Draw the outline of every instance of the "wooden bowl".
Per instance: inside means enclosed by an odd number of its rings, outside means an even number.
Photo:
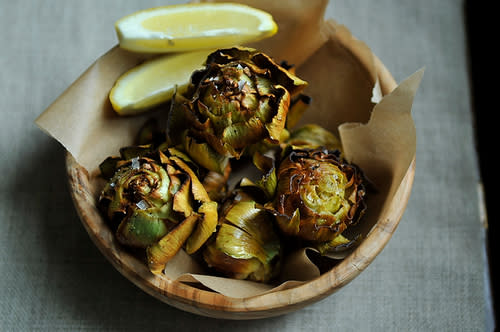
[[[97,247],[118,271],[140,288],[149,294],[168,304],[183,310],[197,314],[216,318],[233,319],[256,319],[280,315],[294,311],[328,296],[344,286],[363,271],[382,250],[393,234],[407,205],[414,178],[415,159],[410,165],[388,209],[385,209],[370,232],[355,251],[329,271],[310,281],[296,287],[246,298],[231,298],[212,291],[204,290],[165,277],[151,274],[145,263],[121,248],[116,242],[113,235],[101,217],[96,206],[96,198],[91,189],[87,170],[77,163],[70,153],[67,153],[66,164],[72,198],[83,225]],[[396,86],[395,80],[379,59],[375,58],[377,70],[383,95],[391,92]]]

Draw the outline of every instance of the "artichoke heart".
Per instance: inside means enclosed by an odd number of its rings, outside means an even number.
[[[246,279],[261,282],[267,282],[277,274],[281,249],[280,239],[274,228],[274,217],[264,209],[260,207],[252,200],[234,200],[226,206],[219,221],[219,226],[214,240],[208,244],[203,253],[204,258],[208,265],[226,276],[238,279]]]

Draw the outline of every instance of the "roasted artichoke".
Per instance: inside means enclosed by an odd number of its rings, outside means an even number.
[[[246,279],[261,282],[266,282],[276,276],[279,270],[279,263],[281,252],[281,245],[275,225],[274,216],[248,196],[239,193],[235,195],[225,203],[224,207],[219,219],[219,224],[214,239],[208,244],[203,252],[204,259],[208,265],[226,276],[238,279]]]
[[[191,85],[186,97],[177,96],[172,100],[167,127],[167,135],[171,144],[181,145],[194,160],[208,169],[222,173],[228,158],[239,158],[247,146],[265,140],[275,143],[279,141],[285,126],[291,98],[299,93],[308,84],[277,64],[269,56],[250,48],[231,48],[218,50],[209,55],[204,69],[194,72],[191,78]]]
[[[117,224],[116,237],[120,243],[127,246],[141,248],[146,248],[150,270],[155,273],[160,272],[171,257],[184,245],[188,253],[192,253],[198,250],[215,230],[217,223],[217,203],[212,201],[204,188],[193,171],[182,159],[171,152],[167,155],[161,151],[156,151],[145,156],[137,156],[127,160],[114,160],[116,170],[105,186],[99,198],[99,204],[109,218]],[[140,150],[141,155],[145,150]]]
[[[277,185],[275,197],[272,203],[268,204],[275,215],[278,225],[284,233],[310,242],[323,252],[333,250],[352,241],[340,236],[350,226],[356,223],[363,214],[366,208],[364,198],[365,194],[364,177],[360,170],[354,165],[348,163],[340,158],[338,150],[334,151],[323,149],[291,149],[288,155],[281,161],[276,173]]]

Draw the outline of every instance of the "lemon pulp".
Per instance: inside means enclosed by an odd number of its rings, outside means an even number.
[[[171,98],[176,90],[180,93],[184,93],[189,83],[191,75],[194,71],[202,68],[207,56],[211,52],[208,50],[203,50],[199,51],[178,54],[164,55],[149,61],[145,62],[138,66],[133,68],[122,75],[117,81],[110,92],[109,97],[114,110],[121,115],[130,115],[140,113],[167,101]]]
[[[117,21],[115,27],[121,47],[132,51],[153,53],[186,51],[205,48],[222,48],[259,40],[274,35],[277,31],[277,26],[271,15],[263,11],[244,5],[228,3],[195,3],[189,4],[158,7],[136,12]]]

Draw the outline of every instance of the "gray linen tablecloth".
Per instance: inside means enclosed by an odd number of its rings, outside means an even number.
[[[117,42],[112,25],[115,20],[134,11],[168,3],[173,1],[62,1],[0,0],[0,331],[59,330],[156,330],[160,329],[270,331],[331,330],[354,331],[487,331],[492,327],[485,276],[484,243],[478,196],[479,173],[474,143],[464,21],[463,2],[458,0],[422,1],[402,0],[358,1],[336,0],[330,2],[326,15],[349,27],[354,35],[367,43],[399,82],[425,65],[426,71],[414,103],[413,112],[418,138],[415,181],[408,207],[393,237],[383,251],[363,273],[340,291],[317,303],[289,315],[257,321],[220,321],[187,313],[166,305],[143,292],[116,271],[93,245],[78,218],[68,192],[64,166],[65,149],[35,126],[34,119],[47,107],[98,57]]]

